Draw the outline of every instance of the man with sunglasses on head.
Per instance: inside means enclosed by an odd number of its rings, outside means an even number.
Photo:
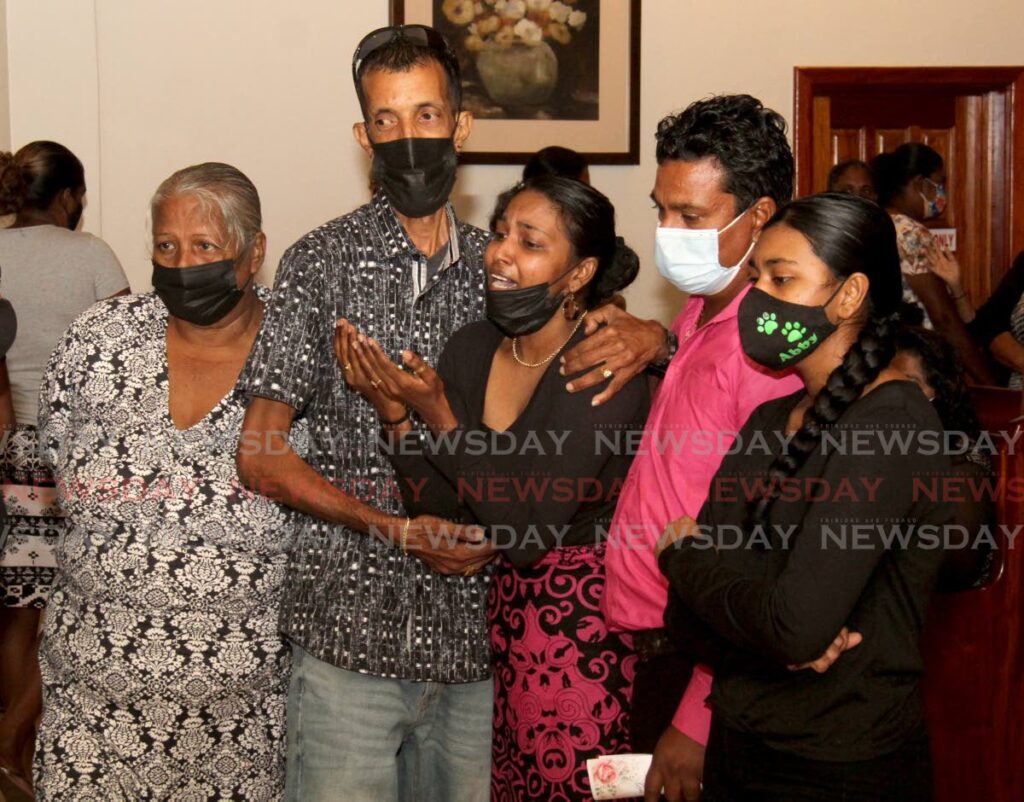
[[[337,320],[347,320],[395,359],[408,348],[435,364],[449,335],[484,314],[483,254],[488,234],[457,219],[449,202],[458,155],[472,128],[472,115],[462,110],[458,60],[439,33],[424,26],[396,26],[372,32],[359,43],[353,62],[353,77],[363,116],[352,131],[371,159],[374,190],[371,202],[308,233],[286,252],[247,371],[246,386],[251,398],[238,451],[239,473],[248,486],[284,501],[303,513],[289,563],[281,625],[294,647],[287,727],[288,751],[286,799],[306,802],[345,800],[484,800],[488,797],[492,698],[485,611],[489,571],[481,570],[492,556],[477,527],[458,526],[431,516],[405,517],[390,464],[377,443],[379,428],[400,422],[379,420],[372,406],[345,383],[350,366],[338,365],[333,348]],[[304,458],[293,451],[286,438],[293,419],[301,413],[309,422],[310,442]]]

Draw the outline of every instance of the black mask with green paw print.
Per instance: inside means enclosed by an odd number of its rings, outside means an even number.
[[[745,354],[760,365],[775,370],[788,368],[805,358],[839,327],[829,320],[825,309],[841,288],[841,284],[824,304],[816,306],[803,305],[780,300],[757,288],[751,288],[741,302],[738,311],[738,320],[741,344]]]

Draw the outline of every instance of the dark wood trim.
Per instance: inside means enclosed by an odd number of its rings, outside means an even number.
[[[639,165],[640,159],[641,32],[641,0],[630,0],[630,10],[629,117],[628,148],[624,152],[596,152],[580,151],[591,165]],[[460,164],[525,164],[533,154],[533,151],[514,152],[506,151],[495,152],[478,151],[459,153]],[[405,0],[390,0],[390,25],[405,24]]]
[[[1008,217],[1010,224],[1010,255],[1011,259],[1024,250],[1024,68],[1019,68],[1016,77],[1009,85],[1008,100],[1010,107],[1006,116],[1007,120],[1006,140],[1009,151],[1009,174],[1008,178],[1010,190]]]
[[[897,89],[917,89],[930,86],[940,87],[948,92],[975,92],[1001,90],[1016,80],[1024,68],[1017,66],[960,66],[956,67],[795,67],[796,74],[805,78],[814,89],[827,90],[834,87],[865,86],[869,85]]]
[[[812,74],[816,70],[794,67],[794,110],[793,114],[794,126],[794,153],[796,165],[795,186],[797,197],[812,193],[813,143],[814,139],[813,124],[813,103],[815,84]]]

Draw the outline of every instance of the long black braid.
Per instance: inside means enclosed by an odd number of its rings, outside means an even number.
[[[784,224],[795,229],[807,238],[816,254],[840,280],[859,272],[869,279],[868,317],[842,362],[830,375],[806,412],[801,426],[791,439],[788,446],[769,466],[767,493],[752,501],[748,509],[748,523],[755,526],[766,524],[771,507],[780,494],[782,481],[795,475],[819,445],[823,431],[835,423],[889,364],[895,354],[900,321],[898,310],[902,294],[899,260],[893,224],[888,215],[875,204],[857,197],[835,193],[826,193],[794,201],[779,211],[765,227]]]

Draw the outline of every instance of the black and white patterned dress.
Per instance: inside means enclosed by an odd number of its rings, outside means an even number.
[[[45,703],[35,770],[39,800],[91,800],[275,800],[282,794],[284,766],[284,710],[291,655],[277,633],[278,610],[291,524],[289,511],[243,488],[236,476],[235,453],[244,411],[244,399],[235,389],[193,427],[178,431],[169,417],[165,337],[168,313],[159,298],[147,293],[97,304],[72,325],[52,357],[42,384],[40,434],[68,520],[40,651]]]

